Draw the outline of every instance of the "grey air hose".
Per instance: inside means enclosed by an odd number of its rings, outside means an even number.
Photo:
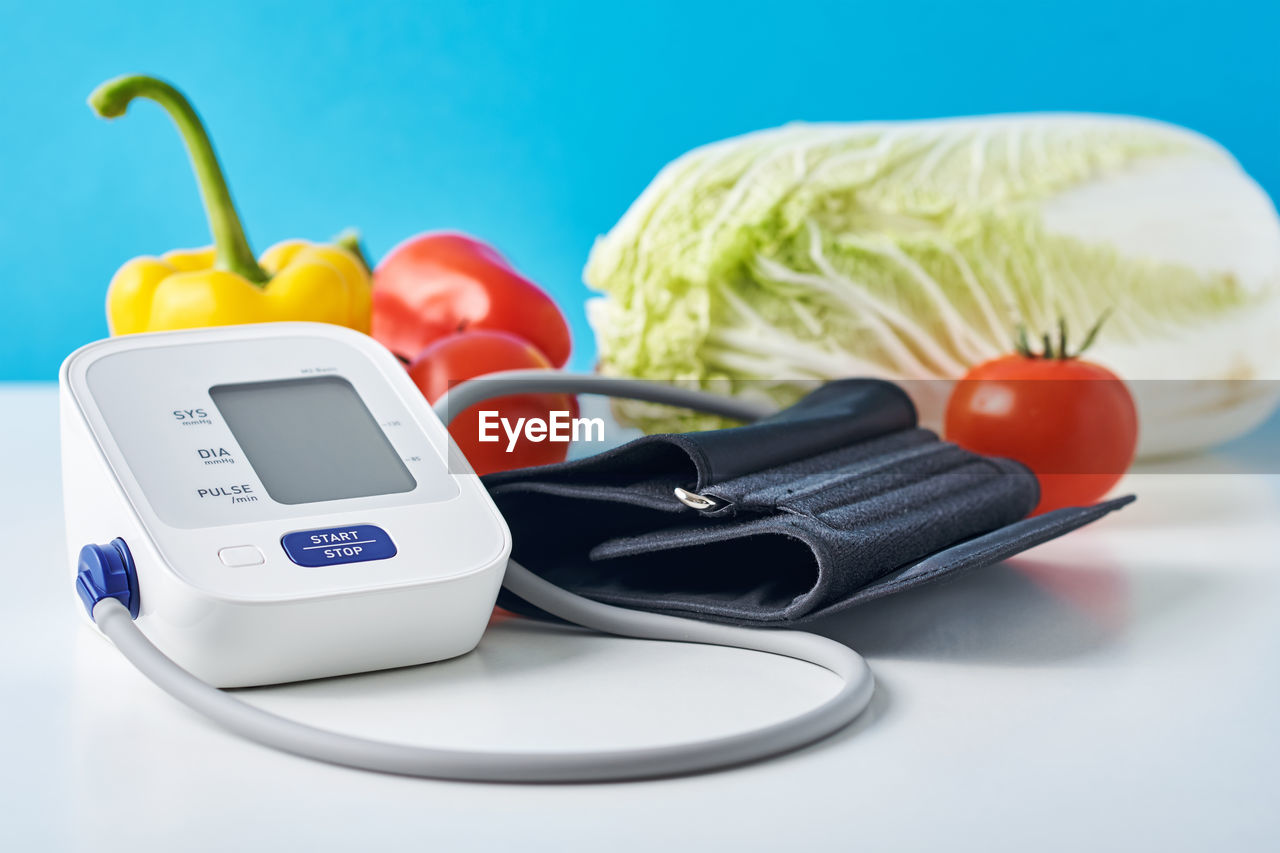
[[[833,734],[852,722],[866,707],[874,689],[870,670],[860,655],[845,646],[821,636],[795,631],[742,628],[631,610],[593,601],[555,586],[512,560],[507,567],[503,587],[535,607],[569,622],[604,633],[642,639],[714,645],[775,654],[810,663],[834,673],[843,684],[833,697],[792,718],[740,733],[693,742],[643,748],[581,752],[470,751],[391,743],[325,730],[262,710],[195,677],[168,658],[148,640],[119,599],[105,597],[94,606],[91,614],[100,629],[135,667],[170,695],[227,730],[265,746],[328,763],[392,774],[479,782],[593,782],[630,780],[703,772],[748,763],[795,750]],[[750,421],[768,412],[759,406],[731,398],[662,384],[549,371],[509,371],[458,385],[433,406],[443,421],[486,399],[517,393],[548,392],[602,394],[690,408]]]

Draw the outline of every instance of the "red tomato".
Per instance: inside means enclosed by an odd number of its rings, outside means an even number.
[[[524,394],[496,398],[469,408],[451,422],[449,430],[460,449],[478,474],[560,462],[566,458],[568,444],[549,440],[533,441],[525,437],[523,429],[512,450],[508,452],[508,436],[500,424],[489,430],[500,438],[495,442],[480,442],[480,410],[495,411],[514,429],[519,418],[549,420],[552,412],[568,412],[567,418],[577,417],[579,412],[575,396],[567,394]],[[410,376],[431,404],[458,382],[498,371],[521,369],[550,369],[552,365],[545,355],[529,342],[509,333],[477,330],[442,337],[422,350],[408,368]]]
[[[1049,358],[1017,354],[999,358],[972,368],[953,390],[945,413],[945,438],[977,453],[1014,459],[1028,466],[1040,481],[1041,497],[1033,515],[1063,507],[1091,504],[1107,493],[1131,465],[1137,443],[1138,423],[1134,401],[1123,381],[1105,368],[1076,358]]]
[[[373,274],[372,336],[407,361],[435,340],[454,333],[473,330],[508,331],[535,345],[554,367],[562,367],[568,359],[571,345],[569,328],[558,307],[542,289],[516,271],[492,246],[461,233],[439,232],[420,235],[397,245],[378,265]]]

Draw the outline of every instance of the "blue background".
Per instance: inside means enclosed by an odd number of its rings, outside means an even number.
[[[575,367],[590,366],[594,350],[582,310],[581,268],[595,235],[607,230],[664,163],[697,144],[794,119],[853,120],[1054,109],[1138,113],[1185,124],[1221,140],[1274,197],[1280,196],[1280,3],[1077,2],[855,3],[771,2],[334,4],[313,3],[134,3],[128,11],[107,10],[106,4],[6,3],[0,36],[0,230],[0,379],[51,379],[67,351],[106,332],[101,300],[114,269],[131,256],[208,242],[206,226],[184,152],[166,117],[152,104],[137,104],[126,118],[111,125],[93,116],[83,100],[98,81],[141,70],[171,78],[188,92],[210,126],[256,250],[285,237],[325,238],[347,226],[359,226],[374,257],[417,230],[461,228],[490,240],[559,299],[575,325]]]

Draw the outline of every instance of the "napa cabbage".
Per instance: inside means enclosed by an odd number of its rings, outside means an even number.
[[[792,124],[697,148],[666,166],[592,251],[583,277],[601,296],[588,304],[603,373],[679,381],[789,402],[799,381],[863,375],[918,381],[907,388],[936,388],[976,363],[1009,352],[1020,323],[1034,336],[1055,330],[1060,319],[1083,331],[1107,311],[1110,317],[1090,356],[1133,382],[1142,424],[1141,450],[1148,455],[1204,447],[1241,433],[1265,418],[1276,402],[1276,383],[1229,380],[1280,380],[1280,221],[1269,198],[1221,146],[1186,129],[1148,120],[1107,116],[1042,114],[892,123]],[[650,430],[713,427],[718,421],[635,405],[625,411]],[[917,393],[924,421],[936,425],[944,394]]]

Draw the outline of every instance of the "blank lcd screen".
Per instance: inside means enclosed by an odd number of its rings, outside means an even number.
[[[405,492],[413,490],[417,483],[349,381],[335,376],[215,386],[209,390],[212,399],[271,498],[282,504],[299,504]]]

